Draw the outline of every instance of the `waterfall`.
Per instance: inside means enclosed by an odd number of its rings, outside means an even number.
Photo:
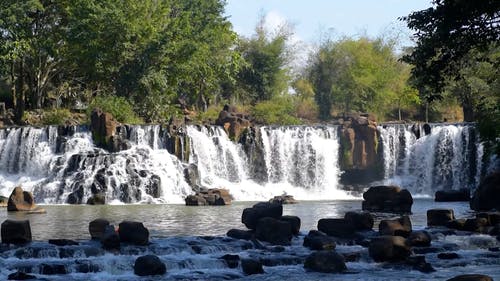
[[[433,125],[430,134],[417,139],[410,125],[393,125],[379,126],[380,133],[383,147],[385,179],[386,183],[396,184],[409,189],[414,194],[433,196],[435,191],[465,188],[474,188],[478,184],[481,168],[482,146],[479,142],[475,128],[470,125]]]

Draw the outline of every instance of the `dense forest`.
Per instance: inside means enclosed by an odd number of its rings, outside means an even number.
[[[257,25],[253,36],[247,38],[236,35],[224,12],[225,0],[25,0],[2,0],[0,4],[0,99],[16,124],[30,124],[30,116],[38,112],[42,117],[38,122],[46,124],[62,123],[76,112],[82,114],[96,106],[112,112],[120,122],[135,123],[150,122],[163,123],[172,116],[187,116],[194,120],[214,120],[223,104],[233,104],[241,111],[251,114],[261,123],[294,124],[322,122],[350,113],[370,112],[380,120],[461,121],[480,121],[485,136],[494,139],[499,136],[500,96],[499,71],[500,1],[435,0],[431,8],[400,17],[414,33],[415,45],[402,49],[394,38],[345,37],[321,40],[304,65],[291,67],[296,50],[288,43],[294,29],[287,26],[274,30],[266,30],[263,18]]]

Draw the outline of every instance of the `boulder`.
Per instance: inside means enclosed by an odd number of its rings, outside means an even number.
[[[8,200],[7,211],[20,211],[32,213],[45,213],[45,210],[36,206],[33,196],[31,192],[24,191],[21,186],[16,186],[12,192]]]
[[[293,235],[298,235],[300,231],[301,224],[301,220],[299,217],[295,216],[282,216],[279,220],[288,222],[291,224],[292,230]]]
[[[406,239],[400,236],[380,236],[372,239],[369,245],[369,254],[376,262],[393,261],[402,261],[409,257],[411,253],[411,249],[406,243]]]
[[[206,190],[201,190],[194,195],[190,195],[186,197],[185,202],[186,206],[205,206],[203,205],[217,206],[230,205],[232,201],[232,197],[227,189],[210,189]]]
[[[426,231],[414,231],[408,236],[407,240],[407,244],[412,247],[427,247],[431,245],[431,239],[432,241],[430,234]]]
[[[364,200],[362,203],[362,209],[364,210],[380,212],[407,213],[411,213],[411,207],[413,203],[413,199],[409,191],[396,186],[375,186],[369,188],[363,195]]]
[[[432,267],[431,263],[426,262],[425,256],[423,255],[419,255],[417,256],[411,256],[406,259],[406,264],[407,264],[413,267],[413,269],[420,271],[424,273],[429,273],[437,271]]]
[[[270,217],[265,217],[258,220],[255,233],[257,239],[268,242],[275,245],[289,245],[293,235],[292,230],[292,226],[290,222],[272,218]]]
[[[500,171],[496,171],[485,177],[483,181],[479,185],[475,191],[470,202],[471,209],[478,211],[485,211],[493,209],[500,210]]]
[[[154,255],[144,255],[146,256],[141,256],[137,258],[134,264],[134,274],[140,276],[163,275],[167,272],[166,266],[160,259],[160,258]]]
[[[488,220],[488,224],[492,226],[499,224],[500,224],[500,212],[481,212],[483,213],[478,213],[476,214],[476,218],[485,218]]]
[[[288,195],[284,194],[285,195],[275,196],[269,200],[270,203],[281,204],[295,204],[299,202],[293,198],[295,197],[291,196],[293,195]]]
[[[345,219],[335,218],[326,218],[324,219],[320,219],[317,226],[318,230],[327,234],[328,235],[338,237],[346,238],[350,238],[354,235],[356,231],[354,227],[350,222]]]
[[[306,257],[304,264],[304,268],[307,270],[326,273],[339,273],[345,271],[347,268],[345,264],[344,256],[334,251],[318,251],[312,253]]]
[[[392,235],[397,236],[408,237],[412,231],[412,226],[410,218],[407,216],[403,216],[399,218],[392,220],[382,220],[379,225],[379,231],[381,235]]]
[[[252,125],[251,123],[244,114],[238,113],[235,111],[227,111],[232,109],[231,107],[226,105],[220,113],[215,123],[217,126],[222,126],[228,135],[230,139],[234,141],[239,142],[240,138]]]
[[[23,244],[28,243],[32,241],[32,236],[31,231],[30,224],[29,220],[25,220],[19,221],[6,219],[1,225],[1,235],[2,243],[9,244],[9,243],[14,244]]]
[[[7,207],[8,203],[8,198],[4,196],[0,196],[0,207]]]
[[[90,222],[89,225],[89,232],[91,236],[91,239],[96,239],[100,240],[102,237],[105,231],[106,227],[110,225],[109,221],[105,219],[103,219],[99,218],[101,219],[96,219]]]
[[[253,259],[242,259],[241,262],[242,269],[245,274],[248,275],[259,274],[263,274],[264,272],[261,262]]]
[[[447,252],[443,253],[439,253],[437,256],[437,258],[446,260],[457,259],[461,257],[456,253],[452,252],[451,252]]]
[[[467,274],[463,275],[459,275],[445,281],[493,281],[493,277],[492,279],[490,276],[478,274]]]
[[[252,231],[236,229],[231,229],[225,234],[229,237],[236,238],[234,239],[250,240],[252,239],[254,235]]]
[[[120,237],[118,233],[116,231],[114,226],[112,225],[107,225],[105,228],[100,240],[103,248],[107,250],[115,250],[120,249]]]
[[[238,255],[226,254],[225,255],[220,258],[220,259],[224,260],[229,268],[237,268],[240,260],[240,258]]]
[[[149,241],[149,233],[148,229],[144,227],[143,223],[139,222],[131,221],[124,221],[119,224],[119,229],[118,231],[121,242],[130,243],[136,245],[148,245]]]
[[[444,225],[447,227],[453,229],[460,230],[464,230],[465,228],[466,219],[455,219],[450,221],[449,221]]]
[[[370,213],[366,212],[356,212],[350,211],[345,214],[344,218],[347,222],[353,226],[356,231],[370,230],[373,228],[374,222],[373,216]]]
[[[63,264],[44,264],[43,262],[40,266],[40,273],[43,275],[63,275],[68,273],[68,271],[65,265]]]
[[[206,199],[201,195],[197,195],[199,194],[195,195],[188,195],[185,199],[185,205],[188,206],[204,206],[208,205],[208,203]]]
[[[278,219],[282,216],[283,210],[283,206],[280,204],[276,204],[265,202],[261,202],[256,204],[251,208],[244,208],[242,215],[242,222],[247,228],[251,229],[255,229],[258,221],[262,218],[267,217]]]
[[[435,201],[438,202],[469,202],[470,200],[470,190],[468,189],[462,189],[458,190],[441,190],[436,192],[435,195]]]
[[[17,271],[17,272],[9,274],[7,280],[30,280],[37,279],[36,276],[32,275],[19,271]]]
[[[487,233],[488,231],[489,222],[487,218],[472,218],[470,219],[466,219],[465,223],[463,227],[463,230],[467,231],[483,233]]]
[[[195,191],[199,191],[199,189],[201,185],[201,179],[199,171],[197,165],[193,163],[190,163],[184,170],[184,177],[186,181]]]
[[[455,219],[454,215],[454,211],[451,209],[431,209],[427,210],[427,225],[430,226],[446,226],[447,223]]]
[[[336,247],[336,243],[334,238],[327,235],[322,232],[314,230],[311,230],[304,238],[303,242],[303,246],[308,248],[312,250],[334,250]]]
[[[49,239],[48,242],[50,244],[58,246],[72,246],[79,245],[79,243],[73,240],[65,239]]]
[[[94,194],[90,197],[88,199],[86,203],[88,205],[102,205],[106,204],[106,197],[104,193],[100,192],[95,194]]]
[[[110,151],[114,152],[113,141],[114,143],[113,137],[115,136],[119,123],[113,118],[112,114],[103,111],[99,109],[94,109],[91,114],[91,120],[90,129],[92,133],[92,137],[94,142],[97,146]]]

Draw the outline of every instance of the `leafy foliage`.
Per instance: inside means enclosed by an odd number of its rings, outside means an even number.
[[[253,108],[252,113],[257,122],[264,124],[285,125],[298,125],[302,123],[297,117],[293,116],[295,111],[295,107],[292,96],[277,96],[270,100],[258,102]]]
[[[90,117],[91,112],[95,109],[98,108],[106,112],[110,112],[118,122],[130,124],[138,124],[143,122],[135,113],[131,104],[124,98],[111,95],[106,96],[100,96],[93,99],[90,105],[87,110],[87,115]]]

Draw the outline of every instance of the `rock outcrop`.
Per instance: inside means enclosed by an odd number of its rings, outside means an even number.
[[[454,211],[451,209],[430,209],[428,210],[427,211],[427,225],[430,226],[446,226],[449,222],[454,220],[455,219],[454,215]]]
[[[304,268],[307,270],[326,273],[338,273],[347,270],[347,268],[345,264],[345,260],[343,256],[334,251],[318,251],[310,254],[306,259],[304,263]]]
[[[485,177],[483,181],[479,185],[474,193],[472,198],[470,204],[471,209],[478,211],[485,211],[493,209],[500,210],[500,171],[496,171]]]
[[[388,235],[397,236],[408,237],[412,231],[412,226],[410,218],[407,216],[403,216],[397,219],[387,220],[382,220],[379,225],[379,231],[381,235]]]
[[[270,203],[281,204],[296,204],[298,203],[297,199],[296,201],[292,195],[282,194],[284,195],[275,196],[271,199],[269,201]]]
[[[470,190],[468,189],[461,189],[459,190],[440,190],[435,193],[435,201],[438,202],[469,202],[470,200]]]
[[[341,218],[325,218],[319,220],[317,226],[318,230],[328,235],[337,237],[346,238],[350,238],[354,235],[356,230],[353,224],[345,219]]]
[[[152,255],[144,255],[146,256],[141,256],[137,258],[134,264],[134,274],[140,276],[163,275],[166,273],[167,269],[165,264],[160,260],[158,256]]]
[[[115,152],[127,149],[131,147],[127,140],[119,135],[117,129],[120,123],[115,120],[111,113],[104,112],[100,109],[95,109],[91,114],[91,120],[90,129],[92,133],[92,137],[95,145],[111,152]]]
[[[269,217],[265,217],[258,220],[255,233],[257,239],[268,242],[274,245],[289,245],[293,235],[292,230],[292,226],[290,222]]]
[[[236,108],[232,106],[225,105],[223,109],[219,114],[218,118],[215,122],[215,125],[222,126],[228,135],[231,140],[239,142],[240,138],[244,132],[250,128],[252,124],[249,116],[241,113],[236,112]]]
[[[185,198],[185,204],[188,206],[217,206],[230,205],[232,201],[232,197],[227,189],[209,189],[205,190],[201,190],[194,195],[190,195]]]
[[[8,220],[10,219],[4,221],[1,225],[1,235],[2,243],[9,244],[9,243],[14,244],[24,244],[32,241],[32,236],[31,231],[30,224],[29,220],[23,220],[19,221],[15,220]]]
[[[21,186],[17,186],[12,192],[8,200],[7,211],[19,211],[33,213],[45,213],[46,211],[35,204],[33,196],[31,192],[24,191]]]
[[[104,219],[95,219],[89,223],[89,232],[91,236],[91,240],[92,239],[100,240],[102,237],[105,231],[106,227],[110,225],[110,223],[108,220]]]
[[[256,204],[251,208],[244,208],[242,215],[242,222],[247,228],[252,229],[256,229],[257,224],[260,219],[265,217],[269,217],[273,218],[278,219],[282,216],[283,212],[283,206],[280,204],[274,204],[266,202],[261,202]]]
[[[136,245],[147,245],[149,242],[149,233],[148,229],[144,227],[143,223],[139,222],[131,221],[124,221],[119,224],[119,228],[118,233],[119,233],[120,241]]]
[[[362,203],[362,209],[364,210],[380,212],[405,213],[411,213],[411,208],[413,203],[413,199],[409,191],[396,186],[375,186],[369,188],[363,195],[364,200]]]
[[[410,256],[411,252],[410,247],[406,244],[406,239],[400,236],[381,236],[372,239],[369,245],[369,254],[376,262],[393,261],[403,261]]]

